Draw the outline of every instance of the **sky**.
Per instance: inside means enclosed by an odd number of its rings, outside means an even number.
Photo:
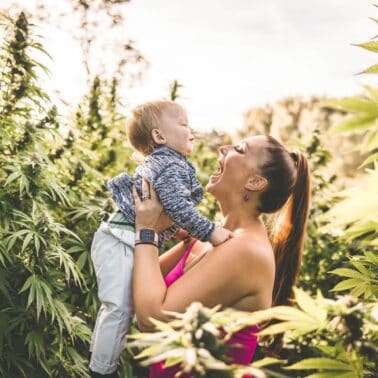
[[[361,91],[361,85],[376,80],[372,76],[355,74],[375,62],[375,55],[350,44],[364,42],[378,34],[376,24],[368,18],[377,17],[378,9],[373,6],[370,0],[181,0],[132,0],[125,8],[126,21],[124,32],[126,37],[133,39],[150,64],[140,84],[121,93],[130,107],[148,100],[160,98],[168,93],[168,86],[175,79],[184,85],[181,101],[187,109],[191,126],[198,130],[207,131],[211,129],[232,132],[243,125],[243,114],[252,107],[271,103],[285,96],[299,95],[306,97],[313,95],[337,97],[352,95]],[[46,84],[50,89],[59,89],[68,103],[75,105],[85,92],[84,74],[77,59],[79,52],[78,47],[68,35],[56,29],[42,28],[46,46],[54,60],[48,64],[52,73]],[[32,0],[17,0],[18,4],[25,6]],[[58,2],[45,0],[52,6]]]

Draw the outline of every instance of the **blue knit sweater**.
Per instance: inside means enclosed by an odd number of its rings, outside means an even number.
[[[134,183],[138,193],[141,197],[141,188],[142,178],[144,178],[152,184],[166,212],[174,222],[173,226],[162,232],[159,236],[159,247],[182,227],[194,237],[203,241],[207,241],[210,237],[214,229],[215,224],[199,213],[196,207],[203,198],[203,190],[195,175],[195,169],[185,156],[173,149],[166,146],[158,146],[153,149],[153,151],[142,164],[137,167],[133,176],[123,173],[109,180],[107,184],[113,199],[120,210],[126,218],[128,222],[135,223],[135,207],[132,192],[132,186]]]

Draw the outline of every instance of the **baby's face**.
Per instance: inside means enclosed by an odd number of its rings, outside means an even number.
[[[174,149],[179,152],[185,156],[189,154],[193,150],[194,144],[194,137],[191,129],[188,124],[188,120],[186,115],[184,111],[180,111],[176,109],[168,109],[163,112],[162,120],[161,124],[159,128],[163,134],[166,140],[166,146]]]

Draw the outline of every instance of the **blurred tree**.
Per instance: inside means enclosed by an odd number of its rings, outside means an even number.
[[[273,104],[260,107],[253,108],[246,112],[244,116],[244,125],[239,131],[238,135],[241,137],[257,134],[262,134],[271,135],[282,141],[285,145],[292,146],[296,146],[299,141],[303,143],[309,143],[314,130],[320,130],[319,136],[321,145],[332,153],[333,158],[329,165],[329,169],[332,173],[336,172],[344,177],[354,177],[358,166],[360,165],[366,156],[362,156],[356,151],[355,147],[361,140],[361,136],[357,135],[350,135],[346,138],[334,135],[330,138],[324,137],[326,131],[346,117],[346,112],[341,109],[322,108],[322,99],[314,96],[306,100],[299,97],[290,97],[280,100]]]
[[[89,87],[97,75],[109,81],[116,78],[121,85],[125,84],[130,85],[140,78],[148,64],[137,47],[135,41],[127,38],[126,21],[126,8],[130,0],[62,0],[51,5],[50,0],[31,0],[26,3],[16,0],[12,0],[10,6],[0,5],[0,10],[13,13],[17,10],[22,10],[27,13],[30,21],[62,30],[77,41],[82,51],[82,60],[85,70],[87,83]],[[106,50],[106,54],[98,53]]]

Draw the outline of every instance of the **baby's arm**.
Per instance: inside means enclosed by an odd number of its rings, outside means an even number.
[[[173,221],[196,238],[203,241],[209,241],[216,245],[228,239],[229,235],[226,235],[225,229],[218,227],[216,228],[215,224],[199,213],[191,199],[191,194],[189,189],[189,181],[190,179],[184,169],[178,164],[173,163],[164,169],[157,178],[154,183],[154,187],[164,208]]]
[[[216,246],[224,242],[233,236],[231,231],[227,229],[216,225],[216,226],[209,240],[213,245],[214,246]]]

